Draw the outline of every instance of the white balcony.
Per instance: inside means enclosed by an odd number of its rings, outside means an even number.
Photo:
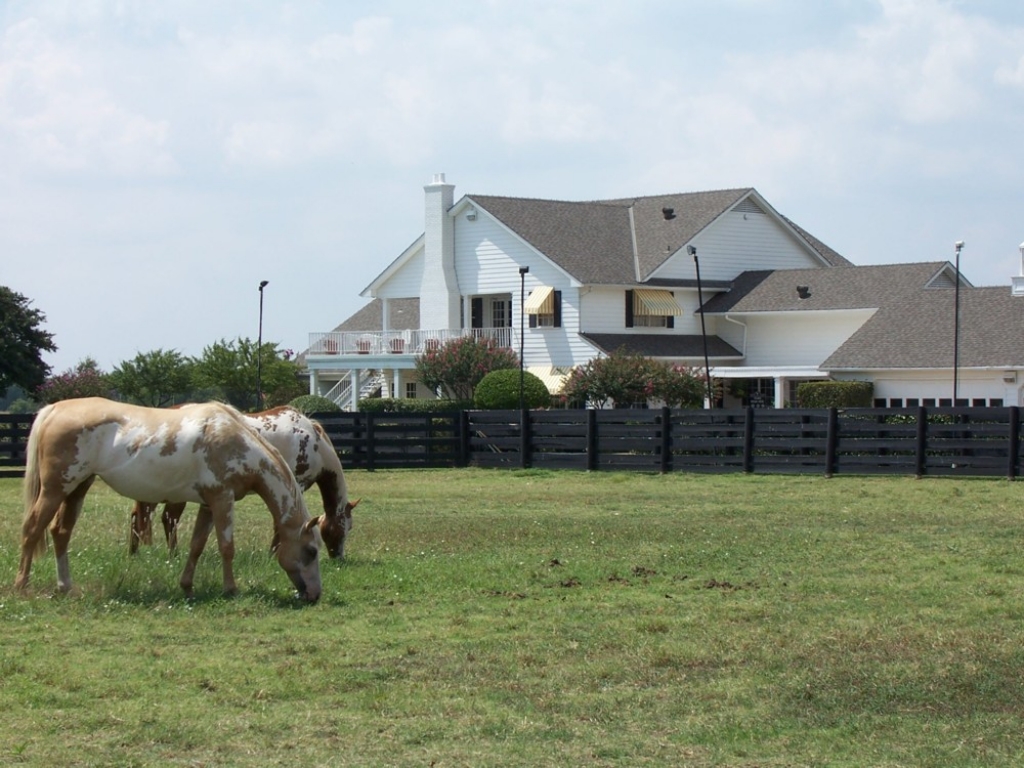
[[[501,347],[512,347],[515,340],[513,328],[482,328],[356,332],[315,332],[309,334],[309,348],[306,354],[307,362],[322,365],[340,357],[352,357],[358,359],[364,356],[377,357],[394,355],[415,358],[430,349],[440,347],[452,339],[467,336],[492,339]]]

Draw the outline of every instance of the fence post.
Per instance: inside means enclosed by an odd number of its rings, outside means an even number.
[[[927,430],[927,410],[925,406],[918,406],[917,412],[915,473],[918,478],[922,477],[926,474]]]
[[[371,412],[366,414],[366,444],[367,458],[366,463],[367,471],[375,471],[375,457],[376,453],[375,436],[375,414]]]
[[[754,407],[747,406],[745,415],[744,428],[743,471],[751,474],[754,470]]]
[[[459,466],[464,467],[469,466],[470,460],[470,423],[468,410],[461,410],[458,416],[456,426],[458,441],[458,451],[457,451]]]
[[[828,410],[827,423],[826,446],[826,453],[825,462],[826,466],[825,477],[830,479],[836,470],[836,464],[838,437],[838,409],[831,406]]]
[[[530,418],[528,409],[523,408],[520,413],[520,440],[521,468],[525,469],[530,467],[530,448],[531,444],[530,427]]]
[[[661,420],[662,433],[661,434],[661,473],[667,473],[671,471],[672,467],[672,460],[671,409],[665,405],[662,409]]]
[[[1009,409],[1009,435],[1008,458],[1008,469],[1007,476],[1009,480],[1016,480],[1020,452],[1019,443],[1019,420],[1020,410],[1018,406],[1011,406]]]
[[[592,471],[596,470],[598,465],[598,435],[596,411],[593,407],[587,410],[586,434],[587,446],[587,470]]]

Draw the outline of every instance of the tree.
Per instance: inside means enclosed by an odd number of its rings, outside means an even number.
[[[45,320],[45,314],[30,307],[31,303],[26,297],[0,285],[0,392],[5,392],[11,385],[18,385],[28,392],[34,392],[44,383],[52,368],[42,360],[41,353],[57,351],[52,334],[39,328]]]
[[[111,387],[107,375],[102,372],[94,359],[87,357],[78,363],[75,368],[66,370],[62,373],[48,378],[37,391],[36,396],[39,401],[46,404],[68,399],[86,397],[110,397]]]
[[[202,357],[194,361],[194,385],[199,389],[204,389],[213,396],[221,397],[234,406],[243,410],[261,410],[266,407],[284,404],[305,391],[297,380],[298,368],[295,363],[278,356],[277,345],[269,342],[262,345],[260,367],[260,389],[264,394],[263,403],[256,404],[257,360],[257,344],[248,338],[240,338],[231,342],[221,340],[205,348]]]
[[[447,397],[458,400],[472,401],[475,386],[491,371],[519,367],[518,357],[512,349],[498,346],[494,339],[462,336],[451,340],[435,349],[430,349],[415,359],[415,366],[418,378],[431,391],[443,391]]]
[[[151,407],[163,407],[187,400],[191,394],[194,362],[175,350],[166,351],[158,349],[147,353],[140,353],[132,360],[123,362],[110,373],[109,380],[120,396],[128,401]]]
[[[706,380],[703,368],[696,368],[680,365],[665,365],[660,377],[655,386],[655,393],[668,407],[683,408],[697,408],[703,405],[707,393]]]

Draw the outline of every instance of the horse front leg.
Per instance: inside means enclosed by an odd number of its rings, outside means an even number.
[[[225,498],[211,504],[211,508],[222,562],[223,582],[223,591],[226,596],[233,596],[239,592],[233,576],[233,560],[235,549],[233,538],[233,499]]]
[[[213,516],[209,508],[204,504],[199,507],[196,518],[190,546],[188,559],[179,582],[187,597],[193,597],[194,574],[197,563],[203,551],[213,525]]]

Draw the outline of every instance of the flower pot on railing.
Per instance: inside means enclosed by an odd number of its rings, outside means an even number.
[[[334,340],[328,339],[323,342],[323,352],[326,354],[338,354],[338,343]]]
[[[371,341],[367,339],[361,339],[356,342],[357,352],[359,354],[369,354],[371,347]]]
[[[405,340],[402,338],[394,338],[390,340],[390,352],[396,354],[400,354],[404,352],[405,344]]]
[[[440,347],[440,341],[435,338],[426,339],[425,346],[426,351],[437,351]]]

